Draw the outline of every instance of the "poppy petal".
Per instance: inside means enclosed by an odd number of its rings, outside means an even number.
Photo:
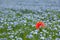
[[[38,28],[42,27],[44,28],[45,25],[44,22],[40,21],[36,23],[36,29],[40,29]]]

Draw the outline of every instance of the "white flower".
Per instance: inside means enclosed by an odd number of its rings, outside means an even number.
[[[47,32],[47,31],[43,29],[43,32]]]
[[[57,21],[60,22],[60,20]]]
[[[60,40],[60,38],[56,38],[55,40]]]
[[[16,38],[16,40],[22,40],[22,38]]]
[[[34,32],[33,34],[38,34],[38,32]]]
[[[41,37],[41,39],[46,39],[43,37]]]
[[[40,30],[35,30],[33,34],[38,34],[38,31]]]
[[[31,35],[27,35],[27,38],[33,38],[33,35],[29,34]]]
[[[12,38],[15,36],[11,35],[8,37]]]
[[[57,30],[56,26],[53,30]]]

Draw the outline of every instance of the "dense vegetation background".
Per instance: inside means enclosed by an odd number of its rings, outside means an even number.
[[[59,0],[49,0],[51,1],[47,0],[43,1],[45,0],[39,0],[37,1],[38,0],[33,1],[35,0],[28,0],[30,1],[26,0],[25,1],[23,0],[12,0],[14,1],[10,0],[3,0],[5,1],[1,0],[0,1],[0,40],[60,40],[60,10],[59,6],[60,8],[59,4]],[[42,21],[46,24],[46,28],[40,28],[39,31],[36,30],[35,25],[37,21]]]

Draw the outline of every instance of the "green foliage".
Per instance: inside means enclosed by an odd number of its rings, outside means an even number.
[[[50,9],[47,9],[46,11],[43,11],[42,13],[41,12],[38,12],[36,11],[36,13],[33,11],[32,10],[27,10],[27,9],[23,10],[20,11],[20,10],[18,10],[19,12],[17,13],[17,11],[13,9],[5,9],[10,12],[12,11],[12,13],[9,13],[5,15],[4,17],[3,16],[0,16],[1,18],[4,18],[4,20],[0,20],[4,22],[1,22],[2,24],[1,26],[3,26],[3,28],[0,28],[0,38],[7,38],[8,40],[12,40],[12,39],[16,40],[17,38],[22,38],[23,40],[44,40],[40,38],[43,37],[46,39],[46,38],[49,38],[51,36],[52,37],[52,40],[55,40],[56,38],[59,38],[58,33],[60,33],[58,32],[60,30],[59,26],[56,26],[59,25],[59,22],[56,20],[55,23],[53,22],[55,17],[53,15],[56,15],[58,20],[60,18],[60,15],[59,15],[60,13],[58,11],[50,10]],[[40,28],[37,34],[35,34],[35,32],[34,32],[36,29],[34,25],[38,21],[38,18],[37,18],[38,16],[41,16],[39,20],[42,20],[45,21],[45,23],[48,24],[46,25],[47,27],[46,28]],[[25,17],[23,18],[24,15],[26,14],[32,13],[31,18],[33,18],[33,20],[32,19],[29,19]],[[33,33],[31,34],[33,37],[32,38],[28,38],[27,35],[29,35],[33,31]],[[8,27],[11,26],[12,29],[11,30],[8,30]],[[13,35],[15,37],[11,38],[8,36]],[[2,15],[2,13],[4,14],[3,12],[0,11],[0,15]],[[14,24],[14,22],[18,22],[18,24]],[[42,14],[44,14],[45,13],[46,15],[43,16]],[[26,22],[22,21],[22,20],[26,20]],[[44,19],[41,18],[42,16],[44,17]],[[51,14],[48,14],[49,11]],[[13,24],[10,24],[11,21]],[[47,20],[51,20],[47,22]],[[49,23],[52,23],[52,24],[49,24]],[[14,11],[15,13],[13,13]],[[38,15],[36,16],[36,14]],[[46,16],[45,18],[44,16]],[[49,19],[51,17],[51,19]],[[21,20],[22,22],[20,22]],[[6,24],[4,24],[6,22]],[[54,28],[56,28],[55,30]],[[4,35],[3,33],[5,33]],[[8,33],[10,33],[9,35]],[[42,36],[40,36],[41,34]],[[43,13],[43,12],[45,12]],[[8,15],[6,16],[6,15]],[[35,16],[33,17],[33,16]],[[34,18],[34,17],[36,17]],[[4,21],[4,20],[6,20]],[[42,33],[40,34],[40,33]],[[47,16],[46,15],[47,15]],[[13,19],[13,20],[12,20]],[[16,38],[17,37],[17,38]]]

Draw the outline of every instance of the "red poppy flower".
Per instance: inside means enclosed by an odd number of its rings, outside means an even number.
[[[38,28],[43,27],[44,28],[45,26],[44,22],[40,21],[36,23],[36,29],[40,29]]]

